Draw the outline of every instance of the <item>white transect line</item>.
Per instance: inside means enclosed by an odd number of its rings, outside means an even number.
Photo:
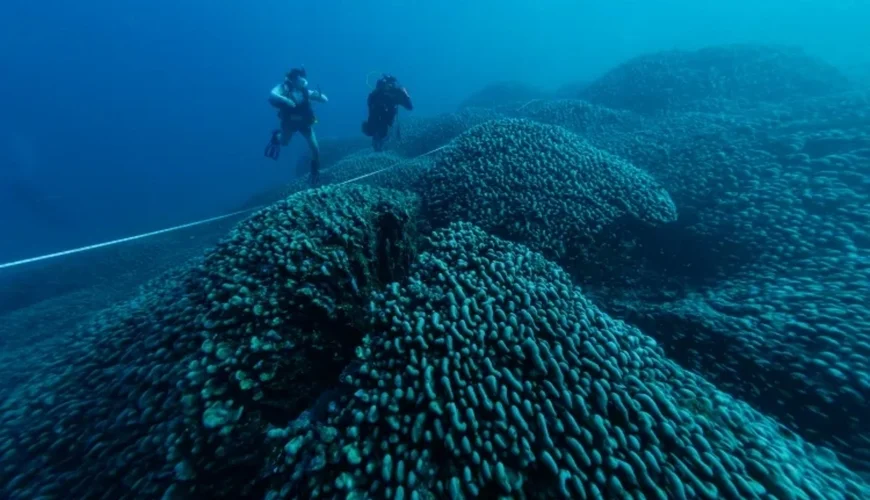
[[[210,223],[257,210],[266,205],[259,206],[189,223],[142,234],[78,248],[1,264],[0,270],[69,255],[97,249],[150,237]],[[401,165],[444,149],[449,145],[445,145],[412,158],[401,161],[382,169],[348,180],[333,184],[338,186],[358,181],[363,179],[392,169]]]
[[[533,99],[527,102],[523,105],[516,109],[515,112],[520,111],[530,105],[534,103],[543,100],[541,99]]]
[[[185,224],[151,232],[106,242],[69,250],[21,260],[7,263],[0,265],[0,269],[9,268],[40,261],[92,250],[123,243],[146,238],[187,228],[205,224],[255,210],[262,207],[257,207]]]
[[[413,158],[401,161],[389,166],[376,171],[372,172],[335,184],[338,186],[364,179],[392,169],[398,166],[412,161],[417,159],[434,153],[444,149],[450,145],[448,144],[442,146],[417,156]]]

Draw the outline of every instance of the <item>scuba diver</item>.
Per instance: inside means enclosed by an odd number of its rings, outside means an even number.
[[[372,144],[375,151],[382,150],[390,129],[395,121],[398,111],[398,106],[400,105],[410,111],[413,107],[410,96],[405,88],[399,85],[398,80],[394,76],[385,74],[378,80],[375,88],[369,95],[367,100],[368,108],[368,119],[362,123],[362,132],[367,136],[372,137]]]
[[[269,98],[269,103],[278,109],[278,116],[280,120],[280,128],[273,131],[272,136],[264,151],[265,156],[277,161],[281,146],[287,146],[294,133],[298,132],[305,138],[310,150],[311,160],[311,184],[316,184],[318,180],[320,162],[319,147],[313,126],[317,121],[313,110],[312,101],[324,103],[328,102],[328,98],[319,90],[308,90],[308,82],[305,68],[293,68],[286,76],[283,82],[272,89]]]

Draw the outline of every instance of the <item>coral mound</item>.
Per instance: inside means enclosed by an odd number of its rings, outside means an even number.
[[[613,69],[581,91],[580,97],[609,107],[630,109],[638,112],[651,113],[666,110],[699,110],[714,111],[736,106],[738,100],[751,107],[759,102],[779,102],[794,98],[813,97],[848,88],[848,79],[831,65],[806,55],[802,50],[794,48],[747,45],[723,45],[692,51],[671,51],[639,56]]]
[[[460,105],[458,109],[475,108],[482,108],[497,109],[509,107],[514,108],[532,100],[539,99],[547,97],[546,93],[539,89],[521,82],[516,82],[508,81],[490,84],[474,93],[463,101]]]
[[[401,114],[385,152],[369,153],[370,138],[323,140],[321,181],[332,186],[309,191],[308,160],[299,160],[305,177],[250,201],[249,207],[280,200],[235,226],[227,238],[195,260],[187,259],[212,232],[168,233],[146,245],[92,251],[62,280],[50,266],[36,273],[67,295],[46,301],[46,287],[21,287],[28,280],[9,279],[8,303],[27,306],[0,318],[0,498],[401,498],[870,499],[870,307],[870,94],[847,88],[839,72],[794,50],[744,45],[647,55],[628,62],[586,87],[535,100],[530,86],[495,85],[470,98],[462,110],[429,118]],[[137,291],[148,271],[183,263]],[[93,265],[106,260],[110,276],[94,286]],[[99,303],[116,305],[100,313],[92,309]]]
[[[827,455],[781,431],[778,426],[665,358],[653,340],[634,328],[610,318],[586,300],[561,269],[525,247],[497,239],[468,224],[454,224],[433,234],[430,248],[420,255],[405,286],[395,284],[375,296],[373,332],[359,349],[359,364],[343,378],[356,392],[332,407],[324,420],[308,420],[272,434],[284,443],[283,463],[277,463],[271,496],[366,498],[596,498],[817,498],[864,494],[855,477]]]
[[[378,187],[416,192],[420,190],[419,183],[425,170],[430,166],[432,161],[431,156],[408,159],[391,152],[362,152],[347,156],[323,173],[321,177],[323,181],[330,184],[351,182],[361,184],[373,185]]]
[[[561,126],[577,134],[581,134],[585,137],[611,133],[615,130],[621,131],[639,128],[642,124],[640,116],[629,111],[612,109],[577,99],[561,99],[555,100],[540,101],[529,104],[516,112],[518,117],[525,118],[542,123]]]
[[[649,224],[667,223],[676,219],[676,209],[667,192],[650,176],[621,159],[591,146],[576,135],[560,127],[541,124],[523,119],[504,119],[485,123],[471,129],[461,136],[424,176],[426,189],[424,196],[428,215],[436,225],[444,225],[450,221],[468,221],[495,235],[526,244],[552,258],[580,259],[584,248],[600,233],[619,220],[627,218]]]
[[[626,302],[610,301],[609,309],[649,332],[662,331],[671,358],[704,375],[719,387],[777,418],[806,438],[839,451],[847,464],[863,469],[870,460],[870,450],[863,446],[870,432],[866,416],[870,391],[870,317],[865,298],[870,295],[870,259],[839,260],[828,263],[831,269],[791,267],[780,273],[762,269],[662,302],[639,301],[628,292]]]
[[[429,152],[448,143],[472,127],[493,119],[500,118],[504,115],[494,111],[485,109],[467,109],[454,113],[446,113],[430,118],[423,118],[413,117],[403,121],[397,128],[401,130],[399,139],[392,143],[387,143],[387,147],[409,158],[418,156]]]
[[[195,268],[187,268],[153,284],[132,301],[118,305],[70,338],[61,351],[52,351],[44,369],[9,395],[0,413],[0,496],[7,498],[67,497],[149,497],[246,498],[257,495],[256,476],[272,451],[265,439],[269,425],[288,422],[315,401],[319,394],[332,385],[362,339],[370,290],[402,277],[412,258],[416,199],[414,194],[354,186],[302,192],[259,212],[241,224]]]

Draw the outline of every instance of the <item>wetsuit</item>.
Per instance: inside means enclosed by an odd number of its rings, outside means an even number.
[[[368,118],[362,127],[364,134],[372,137],[373,148],[377,151],[382,150],[383,144],[386,139],[390,129],[394,124],[400,105],[409,110],[414,109],[411,100],[405,88],[393,85],[385,85],[379,84],[377,88],[370,93],[367,100],[368,108]]]
[[[327,97],[320,92],[307,89],[291,89],[284,84],[280,84],[272,90],[270,101],[278,110],[278,115],[280,122],[280,128],[274,131],[270,142],[266,148],[266,156],[277,159],[280,146],[287,146],[294,133],[299,132],[307,141],[311,156],[311,171],[313,181],[317,177],[320,162],[318,142],[313,127],[316,122],[312,101],[327,102]],[[293,102],[293,106],[283,101],[284,98]]]

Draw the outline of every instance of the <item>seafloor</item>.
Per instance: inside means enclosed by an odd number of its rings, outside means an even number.
[[[371,153],[363,139],[323,141],[324,181],[333,185],[395,164],[394,168],[353,183],[306,191],[307,179],[252,200],[250,206],[266,205],[241,222],[211,225],[0,275],[0,399],[0,497],[12,499],[409,498],[870,499],[870,86],[792,48],[743,45],[651,54],[628,61],[592,82],[566,86],[554,94],[507,81],[471,95],[459,111],[425,119],[404,118],[388,152]]]

